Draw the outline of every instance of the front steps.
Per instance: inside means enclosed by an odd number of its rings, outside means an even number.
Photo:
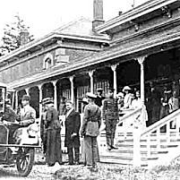
[[[164,118],[147,128],[142,132],[135,128],[127,129],[124,132],[122,126],[118,127],[115,140],[115,144],[118,149],[109,151],[107,150],[105,132],[102,132],[98,140],[100,156],[101,162],[116,163],[123,165],[138,166],[149,169],[159,165],[167,165],[173,160],[180,155],[180,130],[179,126],[180,116],[180,109]]]

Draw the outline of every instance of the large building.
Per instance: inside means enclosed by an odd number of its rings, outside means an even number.
[[[159,88],[163,87],[164,83],[169,84],[173,81],[179,82],[180,74],[180,4],[179,0],[151,0],[122,14],[106,22],[103,19],[103,0],[94,0],[94,18],[93,22],[83,18],[62,27],[39,39],[27,44],[7,55],[0,58],[0,78],[2,82],[8,84],[9,87],[14,89],[16,93],[16,108],[21,98],[24,94],[30,94],[32,101],[32,105],[39,113],[40,109],[39,101],[45,97],[53,97],[55,101],[55,106],[59,108],[61,97],[65,97],[75,102],[77,110],[82,110],[79,101],[87,91],[95,92],[98,87],[103,87],[105,94],[109,86],[114,87],[116,93],[122,90],[123,86],[127,85],[141,90],[141,98],[144,103],[145,99],[145,90],[149,82],[154,82]]]

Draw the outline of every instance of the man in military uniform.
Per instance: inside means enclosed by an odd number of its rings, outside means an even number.
[[[108,92],[107,98],[103,101],[102,110],[102,116],[104,123],[105,121],[106,129],[106,136],[107,146],[108,150],[114,149],[118,149],[115,147],[114,146],[114,141],[116,126],[117,122],[119,118],[118,111],[118,106],[117,99],[116,99],[113,97],[114,93],[114,89],[110,88]]]

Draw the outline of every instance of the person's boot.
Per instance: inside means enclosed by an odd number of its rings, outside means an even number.
[[[79,148],[75,148],[75,165],[79,165]]]
[[[107,150],[111,151],[110,150],[112,149],[111,144],[111,140],[108,136],[107,138]]]
[[[111,138],[111,148],[114,149],[118,149],[118,148],[114,146],[114,138]]]

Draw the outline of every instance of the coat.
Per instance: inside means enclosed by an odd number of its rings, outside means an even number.
[[[91,136],[93,137],[98,136],[99,132],[99,129],[101,125],[101,111],[99,107],[96,104],[92,103],[94,104],[89,103],[88,106],[87,104],[84,110],[84,113],[83,122],[81,130],[81,135],[84,136],[86,135]]]
[[[80,114],[74,110],[72,110],[69,115],[65,118],[65,147],[66,147],[70,148],[75,147],[75,148],[80,146],[80,141],[79,132],[81,124],[80,118]],[[77,134],[78,135],[72,138],[71,135],[74,133],[75,133]]]
[[[36,111],[30,106],[29,105],[25,106],[25,107],[21,109],[20,113],[18,115],[17,120],[18,120],[21,127],[28,127],[29,125],[34,123],[36,118]]]
[[[53,107],[51,107],[51,108],[47,110],[46,115],[45,122],[46,120],[46,128],[49,129],[61,129],[60,121],[59,120],[58,111]]]
[[[103,101],[102,110],[102,118],[105,120],[118,120],[119,118],[118,106],[117,99],[112,98],[108,98]]]
[[[62,163],[62,159],[61,144],[61,137],[60,132],[61,128],[60,123],[58,119],[58,111],[53,107],[52,107],[48,109],[46,113],[46,117],[45,119],[47,131],[46,148],[46,162],[50,165],[54,165],[56,161],[57,162],[60,164]]]

